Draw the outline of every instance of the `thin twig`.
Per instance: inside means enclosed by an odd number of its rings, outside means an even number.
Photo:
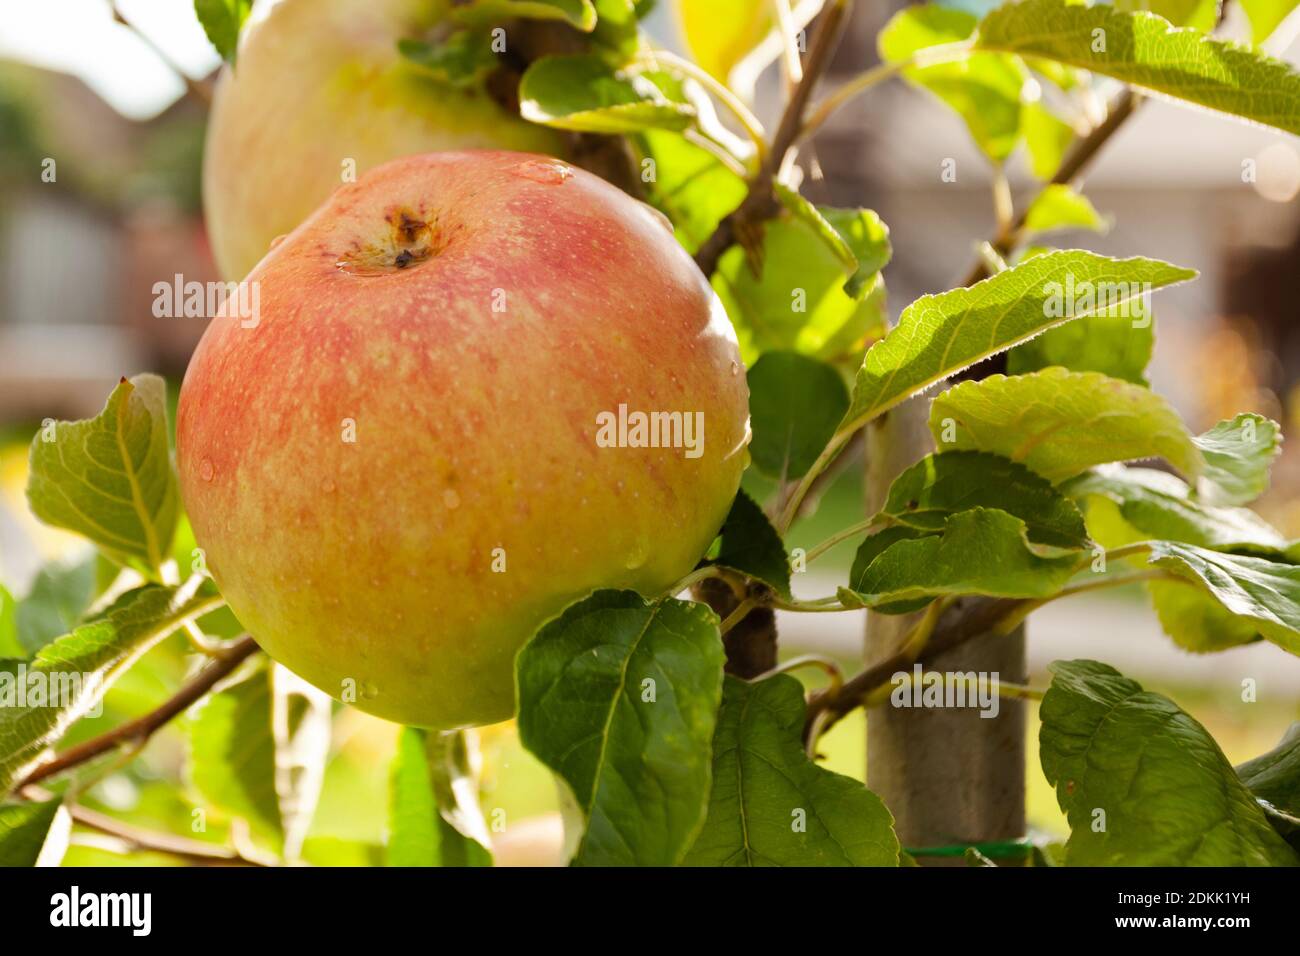
[[[270,858],[260,859],[255,855],[247,855],[229,847],[150,830],[130,824],[94,810],[69,802],[67,808],[73,821],[114,838],[121,846],[114,848],[122,853],[141,852],[155,852],[171,855],[190,862],[209,865],[264,866],[274,865]],[[46,801],[56,798],[55,794],[39,786],[29,785],[18,791],[23,798],[35,801]]]
[[[185,85],[187,93],[206,107],[211,107],[213,96],[212,88],[205,82],[196,80],[188,75],[157,43],[126,18],[118,8],[116,2],[109,2],[114,21],[132,31],[155,55],[165,66],[179,77]]]
[[[201,698],[221,680],[230,674],[246,659],[259,649],[251,637],[245,636],[226,648],[173,696],[153,711],[64,751],[32,770],[15,787],[20,789],[70,769],[126,744],[141,746],[158,730]]]
[[[819,732],[828,728],[846,713],[863,704],[896,673],[918,662],[926,665],[947,651],[969,640],[988,633],[1001,634],[1011,633],[1033,611],[1052,601],[1100,589],[1147,581],[1189,582],[1175,574],[1161,570],[1150,570],[1132,573],[1099,576],[1097,580],[1083,582],[1068,586],[1043,599],[997,599],[982,597],[959,598],[939,615],[925,641],[920,647],[910,637],[903,647],[888,658],[864,670],[845,683],[838,693],[823,691],[810,698],[805,733],[812,731],[814,719],[821,710],[831,711],[831,717],[816,724]],[[1149,542],[1110,551],[1108,557],[1120,550],[1134,554]]]
[[[742,101],[726,86],[696,64],[669,51],[652,49],[640,54],[635,62],[652,70],[657,70],[666,67],[669,72],[675,71],[693,80],[711,94],[733,114],[750,139],[761,163],[766,151],[765,133],[762,124]]]
[[[931,66],[962,59],[971,55],[973,46],[972,41],[967,40],[937,45],[917,51],[912,57],[902,60],[877,64],[847,81],[816,106],[804,123],[798,136],[799,141],[807,139],[823,126],[831,116],[862,93],[910,68]]]
[[[844,684],[843,675],[839,665],[832,659],[818,654],[807,654],[792,658],[781,663],[764,674],[760,675],[760,679],[806,667],[813,667],[821,670],[829,676],[828,692],[834,694]]]
[[[771,0],[775,13],[778,31],[781,37],[781,53],[784,82],[787,95],[791,93],[795,85],[803,78],[803,68],[796,37],[796,26],[794,17],[788,0]]]
[[[696,264],[707,277],[712,275],[722,254],[732,245],[738,234],[751,224],[770,218],[777,210],[779,204],[773,191],[773,185],[788,153],[795,145],[803,125],[804,114],[814,89],[829,64],[852,0],[829,0],[817,20],[803,74],[787,103],[770,148],[741,205],[721,221],[710,237],[701,245],[695,255]]]
[[[155,852],[170,855],[197,864],[263,867],[268,866],[268,862],[249,857],[230,847],[176,836],[149,830],[125,823],[102,813],[74,804],[69,809],[74,821],[122,841],[124,852]]]
[[[810,733],[815,726],[822,733],[866,700],[874,690],[889,682],[895,673],[904,671],[915,663],[927,664],[947,651],[973,638],[996,631],[1004,620],[1013,613],[1021,602],[1017,599],[973,597],[955,599],[939,616],[919,653],[915,643],[911,640],[889,657],[867,668],[849,680],[834,695],[827,690],[813,694],[808,704],[804,734]]]
[[[758,599],[751,596],[742,601],[722,622],[720,626],[720,633],[725,636],[729,632],[754,609],[759,605]]]
[[[1072,184],[1083,173],[1104,146],[1133,113],[1144,98],[1130,88],[1126,88],[1113,102],[1104,121],[1093,128],[1088,135],[1075,142],[1052,177],[1043,187]],[[1000,256],[1006,257],[1017,247],[1023,238],[1028,213],[1034,202],[1030,200],[1010,225],[999,229],[991,243]],[[972,285],[991,275],[987,264],[982,258],[973,267],[962,283],[966,286]]]

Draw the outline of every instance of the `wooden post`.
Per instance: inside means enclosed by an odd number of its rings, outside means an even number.
[[[900,841],[907,847],[916,848],[1020,838],[1025,832],[1025,702],[1001,698],[996,718],[981,717],[979,709],[897,709],[887,702],[867,712],[867,782],[893,812]],[[909,401],[869,426],[866,445],[867,465],[866,484],[867,514],[874,513],[884,501],[892,478],[932,449],[926,418],[929,401],[925,397]],[[1009,635],[978,637],[939,656],[929,668],[938,671],[998,675],[1002,681],[1023,684],[1027,681],[1023,627]],[[919,615],[868,614],[864,656],[869,666],[896,651]],[[924,865],[954,858],[920,859]]]
[[[1024,836],[1026,710],[1023,701],[1002,699],[996,718],[980,718],[978,708],[959,710],[894,709],[887,703],[867,711],[867,782],[894,814],[903,846],[917,848],[1018,838]],[[875,164],[864,160],[889,134],[870,98],[863,98],[827,127],[816,139],[815,152],[826,175],[822,187],[832,205],[869,205],[887,201],[887,184],[878,180]],[[869,427],[865,442],[867,514],[877,511],[895,475],[934,449],[926,422],[930,396],[908,401]],[[930,667],[947,672],[997,673],[1004,682],[1025,683],[1026,669],[1023,630],[1004,637],[975,638],[937,658]],[[901,2],[882,4],[857,3],[831,67],[831,85],[861,72],[875,62],[875,37]],[[919,615],[867,615],[864,659],[870,666],[897,650]],[[953,262],[949,271],[958,276],[966,263]],[[939,857],[921,860],[922,864],[941,862]]]

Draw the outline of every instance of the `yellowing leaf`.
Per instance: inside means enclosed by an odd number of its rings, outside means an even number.
[[[937,397],[931,405],[930,428],[941,448],[989,451],[1022,463],[1050,481],[1059,482],[1101,463],[1161,457],[1192,479],[1203,469],[1201,456],[1180,418],[1167,401],[1149,390],[1096,373],[1077,373],[1052,367],[1037,373],[1010,377],[997,375],[978,381],[963,382]]]

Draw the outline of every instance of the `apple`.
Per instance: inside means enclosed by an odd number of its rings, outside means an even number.
[[[595,588],[630,588],[655,597],[692,569],[722,525],[747,458],[748,392],[734,333],[717,297],[660,214],[599,178],[549,157],[500,151],[438,153],[395,159],[342,188],[260,262],[247,279],[258,312],[213,319],[190,362],[177,413],[177,453],[183,499],[208,568],[243,625],[273,657],[320,688],[378,716],[419,727],[450,728],[498,721],[512,714],[514,654],[542,623]]]
[[[230,280],[242,279],[267,251],[271,241],[295,228],[346,179],[396,157],[441,150],[476,148],[514,149],[563,155],[565,141],[559,132],[531,124],[506,110],[481,89],[457,90],[403,59],[397,51],[398,39],[425,36],[445,24],[447,0],[283,0],[258,5],[242,36],[235,68],[224,68],[217,85],[208,128],[203,169],[203,193],[208,232],[220,272]]]

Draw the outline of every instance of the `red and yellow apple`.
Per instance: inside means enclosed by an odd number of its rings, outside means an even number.
[[[442,150],[492,148],[562,153],[564,143],[560,133],[526,122],[502,107],[483,90],[454,88],[404,60],[396,50],[399,39],[421,37],[445,25],[449,0],[275,0],[259,4],[242,36],[235,68],[225,68],[218,82],[208,128],[203,171],[203,193],[208,232],[219,269],[230,280],[240,280],[265,255],[273,239],[294,229],[348,177],[400,156]]]
[[[544,621],[593,589],[610,587],[657,595],[692,568],[722,524],[747,459],[748,393],[734,333],[712,289],[659,214],[593,175],[546,157],[508,152],[457,152],[408,157],[380,166],[335,194],[252,270],[257,314],[214,319],[192,358],[179,399],[177,444],[183,498],[209,569],[237,616],[272,656],[324,690],[391,720],[440,729],[502,720],[513,711],[513,655]],[[648,447],[643,416],[675,414],[702,440],[662,427],[657,447]]]

